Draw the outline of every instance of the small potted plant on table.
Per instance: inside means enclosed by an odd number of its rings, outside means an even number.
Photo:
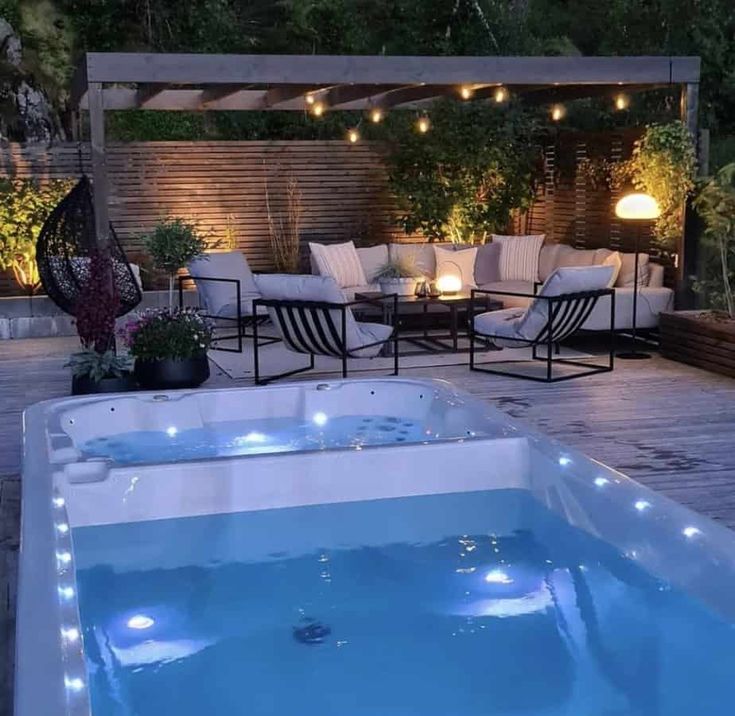
[[[134,374],[142,389],[177,389],[197,387],[207,380],[210,374],[207,356],[207,349],[211,343],[213,330],[212,325],[194,309],[184,308],[180,309],[150,309],[129,320],[121,331],[122,338],[135,360]]]
[[[414,263],[406,259],[399,259],[390,261],[381,266],[376,273],[374,280],[378,282],[382,293],[389,295],[394,294],[401,296],[407,296],[414,295],[416,288],[417,281],[421,277],[421,273],[416,267]]]
[[[72,395],[130,391],[136,387],[131,371],[132,361],[126,356],[117,355],[115,348],[115,320],[119,306],[119,297],[116,292],[112,278],[112,264],[108,255],[98,252],[90,257],[90,270],[89,281],[79,294],[76,324],[83,350],[72,355],[68,364],[72,372]]]

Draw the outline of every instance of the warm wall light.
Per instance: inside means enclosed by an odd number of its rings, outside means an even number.
[[[618,94],[615,98],[615,108],[620,111],[627,109],[630,105],[630,101],[628,96],[624,94]]]
[[[369,115],[370,119],[373,123],[380,123],[384,116],[382,109],[376,107],[371,110]]]
[[[354,144],[358,142],[360,138],[359,131],[355,128],[353,128],[348,131],[347,137],[349,142]]]
[[[462,85],[460,89],[460,95],[462,99],[466,100],[470,99],[473,95],[474,91],[472,87],[467,85]]]
[[[427,133],[430,128],[430,122],[428,117],[423,116],[418,119],[416,124],[417,128],[420,133]]]
[[[554,121],[560,121],[565,115],[565,109],[563,105],[558,104],[551,107],[551,119]]]
[[[626,220],[653,220],[659,217],[661,213],[660,208],[656,200],[650,195],[643,193],[632,193],[624,196],[618,201],[615,207],[615,213],[617,217]]]
[[[496,103],[501,103],[507,100],[508,96],[508,92],[505,88],[501,86],[496,89],[494,94],[494,98]]]
[[[460,291],[462,287],[462,279],[458,276],[449,274],[449,275],[440,276],[437,281],[437,287],[443,295],[453,295]]]
[[[325,106],[323,102],[319,101],[314,101],[311,106],[311,110],[312,114],[316,117],[320,117],[324,114]]]

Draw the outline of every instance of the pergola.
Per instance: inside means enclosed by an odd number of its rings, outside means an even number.
[[[152,110],[202,111],[216,110],[265,111],[281,110],[304,111],[317,104],[326,110],[416,110],[440,96],[455,96],[496,101],[499,86],[529,103],[550,104],[588,97],[602,97],[661,88],[679,88],[681,95],[681,118],[696,137],[700,60],[696,57],[643,56],[639,57],[464,57],[395,56],[260,55],[164,54],[142,53],[87,53],[77,70],[72,85],[72,101],[75,108],[89,112],[96,229],[99,242],[107,242],[109,222],[104,119],[105,110],[147,109]]]

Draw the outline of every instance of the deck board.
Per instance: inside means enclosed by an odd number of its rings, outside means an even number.
[[[540,430],[629,475],[642,483],[730,527],[735,529],[735,380],[654,356],[650,361],[618,362],[614,372],[551,385],[469,372],[463,365],[405,370],[404,376],[442,378],[485,400],[534,429]],[[76,345],[74,338],[0,341],[0,716],[11,716],[11,703],[14,613],[20,504],[19,485],[22,410],[35,402],[68,394],[69,376],[63,365]],[[235,386],[248,384],[215,373],[207,385]]]

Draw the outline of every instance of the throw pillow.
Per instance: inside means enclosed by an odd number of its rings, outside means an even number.
[[[380,244],[375,246],[369,247],[357,248],[356,250],[368,284],[372,284],[378,271],[389,261],[389,250],[387,244]]]
[[[614,287],[622,266],[622,260],[619,251],[613,251],[598,265],[607,266],[613,266],[613,273],[610,281],[607,287],[610,288]]]
[[[478,250],[476,247],[456,251],[435,246],[434,248],[436,260],[436,276],[438,281],[443,276],[455,276],[461,279],[463,287],[476,287],[475,278],[475,266]]]
[[[492,234],[492,241],[501,244],[501,250],[499,262],[500,281],[528,281],[533,282],[538,280],[539,270],[539,255],[546,235],[512,236]]]
[[[475,283],[479,286],[500,281],[499,264],[501,249],[501,244],[487,243],[476,247],[477,253],[474,272]]]
[[[631,253],[623,253],[621,256],[621,268],[615,284],[616,287],[633,287],[635,275],[635,254]],[[638,283],[639,287],[647,286],[649,277],[649,254],[640,252],[638,266]]]
[[[314,243],[309,243],[309,248],[318,268],[320,275],[334,278],[338,285],[342,288],[367,285],[367,281],[353,241],[343,243],[326,245]]]

